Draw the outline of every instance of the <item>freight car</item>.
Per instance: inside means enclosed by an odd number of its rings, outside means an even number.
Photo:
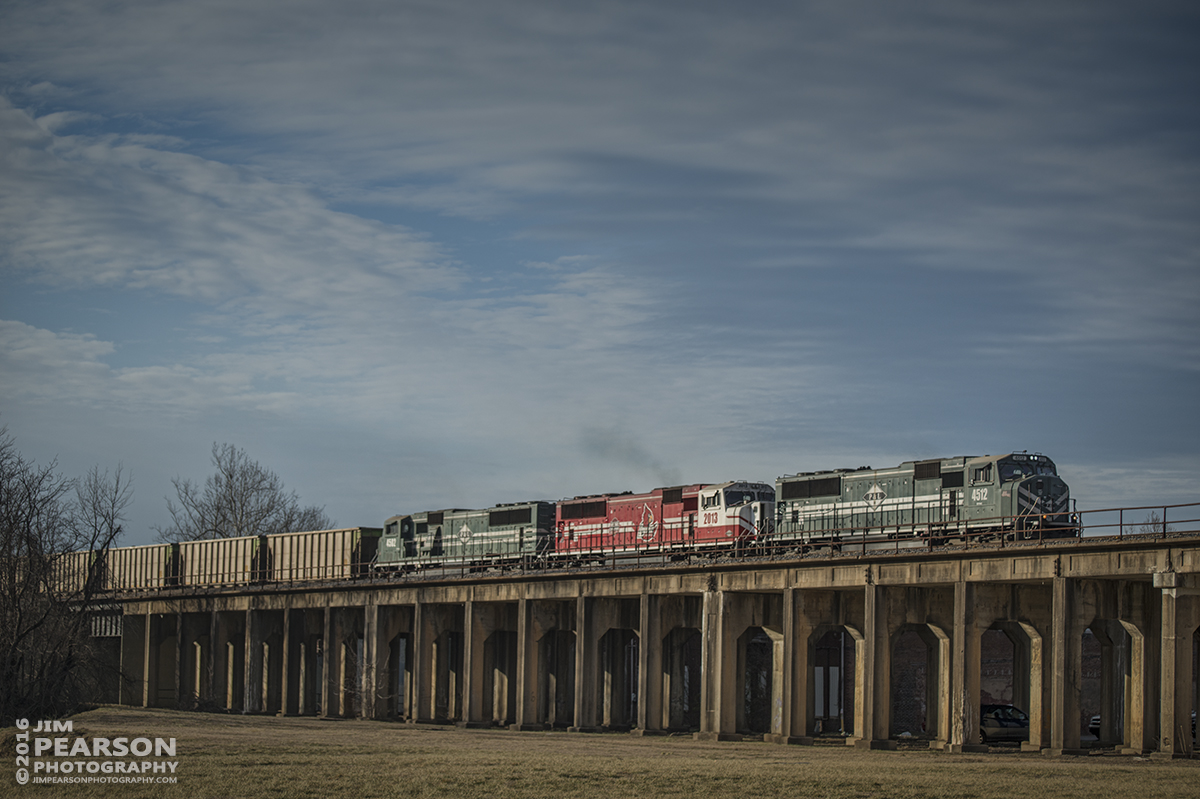
[[[122,593],[180,587],[230,586],[261,583],[283,583],[351,579],[367,574],[374,559],[382,529],[361,527],[330,530],[202,540],[110,549],[94,571],[105,591]],[[93,553],[74,553],[74,559],[63,561],[63,573],[78,573],[83,556],[94,558]]]
[[[262,582],[299,582],[350,579],[366,575],[375,559],[382,530],[378,528],[365,528],[359,527],[309,532],[292,532],[267,535],[261,543],[254,578]]]
[[[869,467],[787,475],[776,479],[776,526],[769,543],[774,547],[836,544],[844,538],[888,540],[905,537],[937,540],[950,536],[974,536],[997,535],[1027,537],[1079,534],[1076,519],[1070,511],[1069,487],[1057,474],[1054,463],[1044,455],[1021,452],[995,456],[972,456],[905,462],[891,469],[874,470]]]
[[[179,558],[180,544],[158,544],[151,545],[110,549],[106,552],[103,567],[103,584],[108,591],[119,593],[175,586],[180,582]]]

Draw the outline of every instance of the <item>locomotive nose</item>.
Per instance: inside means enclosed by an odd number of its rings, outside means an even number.
[[[1069,500],[1069,495],[1066,483],[1056,476],[1043,475],[1029,478],[1021,482],[1018,489],[1019,513],[1057,513],[1065,511]]]

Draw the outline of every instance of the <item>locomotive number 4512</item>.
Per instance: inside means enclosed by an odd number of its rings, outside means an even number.
[[[972,500],[975,502],[986,502],[988,498],[988,488],[984,487],[985,488],[976,488],[972,490]]]

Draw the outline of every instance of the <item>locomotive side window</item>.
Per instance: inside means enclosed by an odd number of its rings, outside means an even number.
[[[1035,472],[1035,467],[1032,463],[1024,462],[1002,461],[999,465],[1000,478],[1001,482],[1009,482],[1020,479],[1027,476],[1032,476]]]
[[[990,463],[982,467],[976,468],[972,470],[972,482],[991,482],[992,478],[992,466]]]

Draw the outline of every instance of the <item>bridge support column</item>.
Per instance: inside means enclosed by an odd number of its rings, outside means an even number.
[[[533,624],[533,601],[523,598],[518,601],[518,621],[517,638],[518,656],[517,663],[516,720],[513,728],[520,730],[544,729],[537,722],[537,687],[539,682],[538,643]]]
[[[280,701],[277,716],[291,715],[296,692],[291,676],[296,660],[291,651],[294,644],[292,632],[293,623],[292,610],[286,604],[283,613],[283,623],[280,659],[281,680],[280,687]]]
[[[360,718],[372,719],[381,717],[376,706],[380,702],[379,683],[383,665],[378,653],[379,645],[379,608],[372,598],[368,598],[363,613],[362,661],[361,665],[362,679],[361,695],[359,713]]]
[[[124,616],[122,620],[121,654],[120,663],[121,678],[119,694],[119,704],[134,706],[141,705],[144,697],[146,634],[146,614],[130,614]]]
[[[463,661],[462,668],[463,681],[462,690],[463,702],[462,719],[457,725],[461,727],[492,727],[495,704],[494,694],[491,708],[485,701],[485,694],[493,693],[485,690],[490,685],[494,688],[494,663],[491,676],[486,673],[488,648],[485,641],[497,630],[496,608],[468,600],[464,605]]]
[[[1124,725],[1122,754],[1144,755],[1155,749],[1155,737],[1157,709],[1153,702],[1160,674],[1160,653],[1153,645],[1161,628],[1161,598],[1154,589],[1139,582],[1124,582],[1120,588],[1118,622],[1124,631],[1126,654],[1124,665]]]
[[[777,729],[766,738],[774,743],[810,745],[813,739],[806,734],[806,723],[809,712],[808,704],[809,682],[808,638],[811,631],[803,622],[803,618],[797,606],[801,600],[802,592],[790,588],[784,590],[782,597],[781,641],[779,645],[781,652],[781,661],[777,670],[780,683],[778,690],[779,703],[777,707],[779,715]]]
[[[857,670],[855,688],[856,737],[848,739],[847,743],[863,749],[896,749],[897,743],[890,740],[891,684],[890,673],[891,651],[887,620],[886,589],[869,583],[865,586],[864,623],[863,638],[858,644]]]
[[[639,626],[638,675],[637,695],[638,699],[636,726],[642,735],[659,734],[663,728],[663,666],[661,610],[659,596],[646,594],[641,597]]]
[[[225,643],[221,638],[220,612],[214,610],[209,615],[209,649],[204,667],[206,671],[206,688],[205,692],[212,707],[223,707],[224,691],[219,687],[223,684],[218,672],[224,659],[218,650],[223,650]]]
[[[954,585],[954,620],[950,710],[951,722],[947,751],[957,753],[986,751],[980,740],[980,717],[981,632],[978,628],[974,612],[975,588],[973,584],[961,580]]]
[[[1046,681],[1047,668],[1045,638],[1034,625],[1020,621],[1016,626],[1020,631],[1023,639],[1022,644],[1017,650],[1014,667],[1022,677],[1013,688],[1021,687],[1021,696],[1027,696],[1026,711],[1030,718],[1029,738],[1020,745],[1023,752],[1039,752],[1048,746],[1046,717],[1050,706]]]
[[[174,665],[173,684],[175,700],[174,707],[179,709],[190,708],[189,700],[186,683],[186,674],[188,658],[187,643],[185,632],[185,618],[183,613],[178,612],[173,615],[175,644],[174,649]]]
[[[340,627],[338,623],[336,607],[324,607],[322,637],[322,670],[320,686],[321,698],[321,717],[326,718],[334,718],[340,715],[340,702],[337,689],[338,672],[337,663],[341,648],[337,643],[340,637]]]
[[[436,677],[433,671],[433,641],[434,633],[429,619],[430,607],[425,603],[417,600],[414,613],[413,642],[413,688],[411,720],[418,723],[433,721],[433,694],[435,689]]]
[[[1074,579],[1056,577],[1053,582],[1052,629],[1050,679],[1051,706],[1050,711],[1050,746],[1047,754],[1054,756],[1086,754],[1080,747],[1079,699],[1082,668],[1082,631],[1075,622],[1076,586]]]
[[[144,618],[144,627],[145,631],[142,672],[144,676],[142,687],[141,706],[149,708],[154,706],[158,688],[158,651],[155,618],[154,614],[147,613]]]
[[[815,650],[818,636],[817,629],[827,622],[823,611],[828,609],[829,594],[789,589],[792,598],[790,602],[785,597],[785,608],[790,608],[792,631],[790,697],[790,736],[786,743],[810,745],[814,742],[816,730],[816,682],[814,678]],[[785,638],[788,624],[785,616]]]
[[[693,736],[698,740],[741,740],[736,733],[736,718],[733,705],[735,673],[727,664],[735,664],[737,660],[728,629],[728,611],[725,591],[710,590],[705,592],[703,600],[702,652],[701,729]]]
[[[264,657],[270,657],[264,650],[264,637],[262,628],[265,622],[260,611],[250,609],[246,611],[244,626],[245,628],[244,655],[245,661],[243,671],[244,680],[242,713],[257,713],[264,709],[265,695],[263,688],[264,675],[269,667],[264,661]]]
[[[574,663],[574,703],[573,724],[567,730],[573,732],[594,732],[599,730],[596,703],[596,677],[599,658],[595,615],[591,598],[581,594],[576,600],[575,638],[576,656]],[[547,701],[554,701],[552,696]]]
[[[1161,589],[1161,661],[1159,727],[1159,748],[1152,756],[1156,758],[1171,758],[1190,757],[1194,748],[1191,714],[1194,706],[1192,693],[1195,677],[1193,673],[1193,660],[1194,637],[1200,622],[1200,587],[1187,580],[1190,576],[1172,572],[1154,574],[1154,587]]]
[[[1148,655],[1144,630],[1139,624],[1121,621],[1127,637],[1127,655],[1124,678],[1126,685],[1124,700],[1124,716],[1125,720],[1121,753],[1141,755],[1150,751],[1153,747],[1145,719],[1148,694],[1148,680],[1152,671],[1147,665]]]

